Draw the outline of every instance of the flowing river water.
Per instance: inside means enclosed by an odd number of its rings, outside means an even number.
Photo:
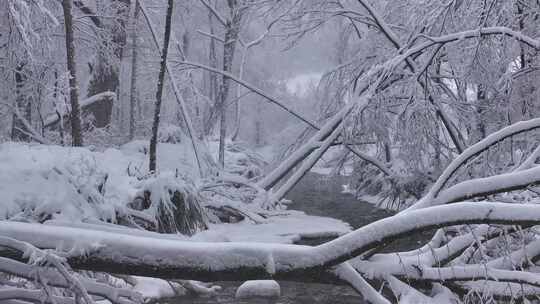
[[[289,194],[286,198],[293,200],[288,209],[300,210],[309,214],[337,218],[349,223],[355,229],[382,218],[390,216],[391,213],[376,208],[371,204],[355,199],[353,195],[342,193],[342,184],[347,181],[342,177],[335,177],[327,178],[311,172],[301,180]],[[226,304],[265,304],[269,303],[282,304],[360,304],[365,303],[361,297],[354,290],[347,286],[341,286],[287,282],[280,282],[281,296],[278,300],[236,300],[234,297],[236,289],[242,282],[218,282],[224,289],[212,298],[183,298],[169,303],[174,304]],[[411,248],[419,242],[416,238],[397,245],[401,249]],[[323,240],[310,240],[302,243],[314,245],[319,243]]]

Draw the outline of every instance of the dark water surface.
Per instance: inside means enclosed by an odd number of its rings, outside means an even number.
[[[371,204],[357,200],[350,194],[343,194],[341,185],[347,181],[345,177],[335,177],[327,178],[310,172],[286,197],[293,201],[288,209],[300,210],[309,214],[337,218],[349,223],[355,229],[382,218],[391,216],[391,213],[375,208]],[[182,298],[170,303],[178,304],[182,303],[205,304],[225,303],[229,304],[265,304],[269,303],[294,304],[359,304],[365,303],[361,297],[350,287],[319,284],[311,284],[288,282],[280,282],[281,292],[281,298],[272,301],[264,300],[234,300],[235,289],[243,282],[223,282],[215,284],[222,286],[223,290],[215,297],[209,298]],[[414,246],[418,241],[412,239],[405,244],[397,245],[402,248]],[[322,240],[305,240],[302,244],[317,245]]]

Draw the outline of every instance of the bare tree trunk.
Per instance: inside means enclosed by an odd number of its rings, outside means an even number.
[[[211,101],[215,104],[217,103],[218,87],[217,75],[210,71],[208,75],[209,79],[208,95]],[[217,63],[216,48],[215,39],[211,37],[209,47],[209,63],[211,67],[217,69],[218,64]],[[204,120],[205,122],[203,128],[204,128],[203,135],[209,135],[212,131],[214,123],[212,122],[213,110],[212,108],[209,108],[207,114],[208,115],[204,115]],[[211,35],[214,35],[213,14],[209,11],[209,21],[210,31]]]
[[[235,121],[233,131],[231,137],[232,141],[236,141],[239,135],[241,119],[240,120],[241,114],[240,99],[242,87],[238,84],[236,84],[236,88],[235,115]],[[247,47],[243,50],[241,62],[240,64],[239,79],[243,79],[244,77],[244,69],[247,58],[247,53],[250,51]]]
[[[523,8],[523,4],[521,4],[518,0],[516,3],[518,16],[519,18],[519,31],[523,33],[525,26],[523,12],[524,14]],[[526,51],[523,45],[520,45],[520,67],[521,69],[525,69],[527,65]]]
[[[477,101],[476,99],[477,105],[476,104],[477,127],[478,137],[474,138],[474,141],[477,142],[485,138],[487,133],[486,127],[487,119],[489,119],[485,112],[488,110],[487,97],[486,91],[484,85],[479,84],[477,88]]]
[[[384,143],[385,157],[386,164],[387,163],[391,163],[392,159],[391,148],[390,149],[390,144],[391,143],[388,142]]]
[[[67,68],[70,75],[69,79],[71,112],[70,118],[72,137],[72,146],[83,146],[83,139],[81,123],[81,118],[79,102],[77,78],[76,71],[74,38],[72,14],[72,0],[63,0],[62,3],[64,18],[66,37]]]
[[[168,5],[166,18],[164,38],[162,54],[157,86],[154,119],[152,127],[152,136],[150,141],[149,162],[149,172],[156,172],[156,158],[157,142],[158,132],[160,120],[160,114],[161,108],[165,74],[167,67],[167,62],[168,50],[171,32],[171,26],[173,10],[173,0],[168,0]]]
[[[516,2],[517,10],[519,21],[518,23],[520,32],[523,32],[525,28],[524,18],[523,13],[524,13],[523,4],[519,2]],[[530,62],[529,63],[527,59],[526,48],[520,44],[520,69],[524,70]],[[528,115],[529,109],[527,99],[520,96],[522,100],[522,104],[521,113],[523,119],[527,119],[532,115]],[[523,95],[523,93],[520,94]]]
[[[27,77],[23,71],[24,67],[24,64],[19,64],[15,70],[15,93],[16,97],[15,106],[19,112],[24,108],[24,116],[27,121],[31,123],[31,104],[27,97],[23,91]],[[11,139],[17,141],[30,141],[31,137],[27,134],[28,131],[24,124],[18,116],[14,112],[12,122]]]
[[[262,107],[260,103],[256,103],[255,107],[256,109],[255,131],[255,143],[256,147],[260,147],[263,145],[262,138],[262,119],[261,115],[262,111]]]
[[[58,116],[60,121],[59,126],[60,143],[63,147],[65,144],[65,136],[64,127],[63,114],[59,112],[58,103],[59,90],[58,83],[58,70],[56,69],[55,68],[54,75],[55,80],[54,85],[53,98],[54,102],[55,110],[56,115]],[[45,122],[42,127],[42,130],[46,128]],[[65,97],[62,98],[64,98],[63,102],[65,105]]]
[[[129,130],[129,139],[133,140],[135,136],[135,130],[136,128],[135,123],[136,119],[137,97],[137,69],[138,63],[137,59],[138,53],[137,46],[138,48],[137,39],[137,28],[139,13],[139,4],[138,0],[135,0],[134,7],[135,5],[134,11],[135,9],[134,16],[132,22],[132,54],[131,77],[130,100],[130,107]]]
[[[229,9],[231,10],[232,20],[227,23],[226,29],[223,58],[223,71],[230,73],[232,73],[232,65],[235,51],[236,43],[239,33],[242,14],[239,8],[238,8],[236,0],[228,0]],[[223,75],[219,92],[218,101],[219,103],[216,108],[220,111],[220,126],[219,149],[219,163],[222,168],[224,168],[224,163],[225,157],[224,153],[227,124],[226,121],[227,99],[230,87],[230,79]]]

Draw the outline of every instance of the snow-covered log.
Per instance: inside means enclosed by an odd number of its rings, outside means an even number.
[[[4,221],[0,223],[0,233],[5,236],[24,241],[41,248],[55,248],[61,243],[59,250],[66,252],[68,263],[75,268],[164,278],[208,280],[214,281],[225,280],[243,280],[272,278],[278,280],[313,281],[338,281],[334,275],[328,273],[327,269],[358,256],[370,249],[408,234],[433,228],[463,224],[482,224],[531,225],[540,223],[540,205],[517,205],[484,202],[486,203],[459,203],[416,210],[380,220],[334,240],[315,247],[291,245],[248,243],[205,243],[167,240],[103,232],[72,228],[63,228]]]

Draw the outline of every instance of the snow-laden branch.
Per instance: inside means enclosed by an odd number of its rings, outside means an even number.
[[[540,223],[540,205],[517,205],[485,202],[483,203],[458,203],[415,210],[380,220],[334,240],[315,247],[292,245],[248,243],[209,243],[163,240],[157,240],[150,238],[72,228],[63,228],[40,225],[4,221],[0,222],[0,233],[5,236],[21,240],[42,248],[53,248],[62,243],[62,249],[68,252],[67,260],[73,268],[166,278],[210,280],[243,280],[269,278],[280,280],[294,280],[301,281],[314,280],[313,275],[320,275],[323,280],[327,269],[358,256],[368,250],[377,246],[415,232],[446,226],[465,224],[480,224],[533,225]]]
[[[481,37],[481,36],[498,35],[504,35],[512,38],[520,42],[524,43],[533,48],[537,50],[540,49],[540,40],[535,39],[520,32],[511,29],[507,27],[497,26],[499,27],[488,27],[465,31],[453,34],[437,37],[424,37],[432,42],[430,43],[437,44],[446,43],[465,39]]]
[[[435,45],[441,46],[445,44],[466,39],[472,39],[492,35],[503,35],[511,37],[520,42],[524,43],[537,50],[540,50],[540,40],[535,39],[506,27],[488,27],[465,31],[437,37],[430,37],[422,36],[429,41],[404,50],[397,36],[368,2],[364,0],[358,0],[360,4],[364,7],[373,18],[383,33],[398,50],[402,50],[401,55],[388,60],[396,66],[401,62],[405,62],[413,72],[417,72],[418,70],[411,56],[423,51]],[[439,102],[430,96],[430,100],[437,109],[437,113],[443,122],[451,137],[459,151],[462,152],[463,148],[459,139],[460,135],[451,124],[451,120],[442,108]],[[418,79],[420,83],[424,88],[426,84]]]
[[[328,149],[331,145],[338,137],[341,133],[343,131],[339,125],[333,130],[333,131],[316,150],[311,153],[303,162],[301,166],[294,172],[290,178],[272,194],[269,200],[270,203],[279,202],[300,180],[317,162]]]
[[[58,287],[68,288],[75,293],[76,297],[83,299],[87,304],[94,303],[89,294],[96,294],[103,295],[114,303],[121,304],[131,304],[135,302],[139,302],[140,298],[138,294],[125,290],[124,291],[101,284],[97,284],[70,271],[63,258],[52,252],[42,250],[26,242],[0,235],[0,249],[3,248],[6,256],[11,256],[17,252],[21,254],[23,259],[28,260],[28,265],[17,262],[13,260],[0,257],[0,272],[16,276],[30,280],[35,280],[44,285],[50,285]],[[37,291],[24,294],[20,294],[19,290],[12,290],[8,293],[2,294],[4,290],[0,290],[0,299],[14,299],[31,300],[33,296],[38,296]],[[70,301],[61,297],[56,299],[49,294],[47,294],[48,299],[53,303],[57,300],[61,302]],[[13,297],[19,293],[21,297]]]
[[[390,302],[385,298],[370,285],[348,262],[346,262],[336,267],[334,271],[338,277],[349,283],[352,287],[365,297],[370,303],[379,304],[390,304]]]
[[[102,297],[109,300],[113,303],[126,304],[136,303],[140,299],[140,295],[134,292],[129,291],[125,289],[117,288],[112,287],[103,283],[96,282],[83,277],[79,277],[79,281],[84,285],[88,293],[88,294]],[[0,272],[5,273],[29,280],[34,280],[35,276],[36,268],[30,265],[7,258],[3,257],[0,257]],[[44,267],[42,268],[37,268],[41,276],[47,279],[47,284],[54,287],[69,288],[72,286],[72,282],[68,281],[65,277],[56,270],[49,267]],[[9,251],[0,251],[0,255],[9,255]]]
[[[243,86],[253,92],[264,98],[270,102],[276,104],[276,105],[292,115],[312,127],[318,129],[317,125],[301,114],[290,108],[281,102],[276,98],[265,92],[253,85],[244,80],[240,79],[232,74],[228,72],[218,69],[210,67],[206,65],[194,62],[184,61],[177,61],[171,60],[171,62],[176,62],[176,63],[195,67],[200,68],[204,70],[222,75]]]
[[[73,298],[47,295],[44,291],[40,290],[35,290],[19,288],[0,288],[0,303],[7,303],[4,301],[13,300],[20,300],[32,303],[55,304],[77,304]]]
[[[200,0],[201,3],[212,13],[223,26],[227,26],[227,24],[231,21],[222,16],[221,15],[212,5],[205,0]]]
[[[349,149],[357,156],[361,159],[371,164],[377,168],[387,176],[393,176],[394,174],[390,168],[386,165],[374,157],[362,152],[348,144],[345,145]]]
[[[401,54],[389,60],[383,64],[373,68],[362,77],[364,81],[375,75],[387,72],[396,67],[401,63],[408,60],[412,56],[434,45],[448,43],[467,38],[475,38],[487,35],[508,35],[525,42],[540,46],[540,42],[533,39],[522,34],[503,27],[491,27],[476,30],[466,31],[438,37],[432,38],[427,42],[413,47],[405,51]],[[260,187],[268,190],[276,184],[289,170],[300,162],[313,151],[313,146],[322,141],[331,133],[327,130],[332,130],[337,126],[350,110],[350,104],[331,118],[311,140],[295,152],[258,183]],[[430,203],[444,185],[446,181],[460,165],[453,169],[451,165],[461,158],[468,159],[477,154],[467,155],[471,153],[470,147],[459,156],[445,171],[428,195],[410,208],[417,208]],[[447,128],[451,133],[451,125]],[[520,125],[514,126],[514,128],[520,128]],[[479,149],[482,151],[489,147]],[[527,130],[523,130],[516,133],[520,133]],[[445,179],[445,174],[449,175]],[[444,119],[444,113],[441,114]],[[324,128],[325,132],[322,132]]]
[[[397,49],[401,49],[402,47],[398,37],[397,36],[384,20],[370,4],[365,0],[358,0],[358,1],[366,10],[371,16],[374,20],[377,25],[388,39]]]
[[[177,63],[195,67],[225,76],[244,87],[264,98],[270,102],[278,106],[316,130],[322,129],[317,124],[301,114],[287,106],[276,98],[265,92],[257,87],[242,79],[235,76],[230,73],[195,62],[183,61],[177,61]],[[376,159],[366,154],[359,151],[349,145],[345,145],[345,147],[358,157],[372,164],[388,176],[393,175],[389,168]],[[309,152],[307,150],[302,153],[303,156],[307,155],[317,148],[316,144],[310,145]],[[174,60],[170,61],[174,63]]]
[[[400,266],[389,268],[387,263],[372,263],[369,268],[357,264],[356,269],[360,270],[364,275],[370,278],[377,278],[382,279],[390,275],[411,280],[420,280],[434,282],[442,282],[440,283],[459,281],[463,282],[468,281],[491,281],[508,282],[526,284],[531,286],[540,287],[540,275],[524,271],[498,269],[490,267],[487,265],[479,264],[459,266],[437,267],[426,266],[421,264],[399,265],[391,264],[391,266]]]
[[[483,178],[479,178],[462,182],[440,192],[438,196],[432,201],[432,205],[438,205],[467,200],[472,198],[502,193],[525,188],[530,185],[535,185],[540,183],[540,166],[529,169]]]
[[[89,106],[99,101],[114,102],[116,98],[116,94],[114,92],[106,91],[92,96],[85,99],[80,102],[80,106],[83,110]],[[46,117],[44,121],[44,129],[53,126],[61,120],[60,114],[67,117],[70,113],[68,112],[59,114],[59,113],[52,114]]]
[[[438,100],[432,96],[430,92],[428,92],[428,99],[433,106],[435,107],[437,115],[442,122],[455,146],[459,153],[462,153],[465,148],[463,144],[463,137],[459,130],[453,126],[450,118]],[[381,15],[365,0],[357,0],[366,10],[374,20],[376,24],[382,32],[398,51],[404,48],[397,35],[385,21]],[[405,61],[409,69],[414,73],[418,73],[424,71],[430,63],[431,61],[427,63],[426,67],[418,68],[414,59],[407,57]],[[419,78],[415,80],[420,84],[424,91],[427,91],[428,84]],[[431,57],[435,56],[438,50]]]
[[[432,206],[438,203],[437,197],[443,188],[456,171],[464,165],[469,160],[490,148],[492,146],[502,141],[507,138],[521,133],[540,128],[540,118],[529,120],[516,123],[491,134],[482,140],[466,149],[466,150],[450,163],[427,194],[420,200],[403,212],[411,210]],[[527,172],[518,176],[533,177],[531,171],[535,169],[524,170]],[[498,185],[494,184],[486,184],[481,186],[486,189],[489,188],[496,189]],[[459,193],[453,193],[447,192],[447,195],[451,195],[453,197],[458,197]],[[468,191],[474,191],[474,189],[467,189],[463,186],[457,189]],[[467,193],[462,193],[461,196],[462,196]],[[509,180],[504,183],[508,184]],[[519,172],[512,174],[520,174]],[[444,200],[440,200],[440,202],[444,202]],[[489,181],[490,180],[483,180],[489,182]]]
[[[514,31],[506,27],[484,27],[479,29],[470,30],[434,37],[422,36],[429,41],[422,43],[420,43],[405,50],[399,55],[391,59],[395,65],[405,61],[410,57],[422,52],[427,49],[435,45],[446,44],[467,39],[473,39],[487,36],[500,35],[508,36],[520,42],[524,43],[537,50],[540,50],[540,40],[535,39],[520,32]]]
[[[358,80],[357,88],[357,92],[363,92],[354,100],[346,105],[337,113],[325,122],[311,138],[310,140],[290,155],[274,169],[258,182],[259,187],[269,190],[294,167],[304,160],[311,153],[317,148],[320,147],[322,142],[337,128],[341,128],[343,121],[346,117],[353,109],[358,108],[358,113],[362,111],[368,105],[369,101],[382,81],[384,80],[387,75],[388,70],[386,65],[379,65],[372,68],[364,74],[362,78]]]
[[[477,240],[477,238],[483,238],[488,232],[488,225],[480,225],[472,231],[468,233],[455,237],[447,243],[438,247],[424,248],[411,252],[399,253],[377,254],[364,261],[356,259],[352,262],[354,266],[364,269],[368,268],[373,270],[378,269],[378,265],[386,265],[383,272],[393,269],[399,274],[403,265],[417,265],[440,266],[444,265],[458,256]]]

